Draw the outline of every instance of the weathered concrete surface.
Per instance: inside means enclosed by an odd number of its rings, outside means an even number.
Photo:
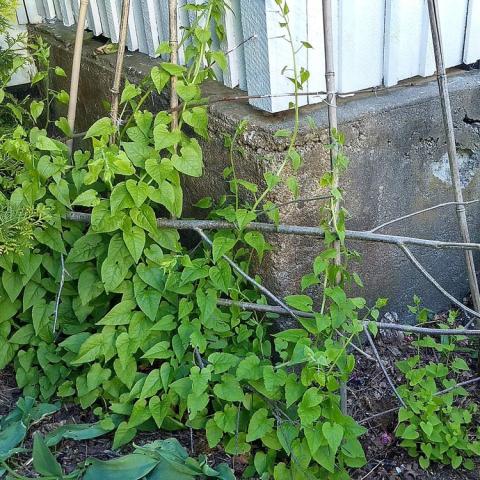
[[[425,81],[413,86],[401,86],[375,94],[360,95],[341,101],[338,111],[340,128],[346,135],[345,151],[350,159],[350,167],[340,182],[345,192],[345,205],[349,212],[348,228],[367,230],[390,219],[453,199],[449,178],[437,86],[434,81]],[[222,138],[223,133],[232,131],[241,119],[249,120],[249,129],[240,141],[246,157],[237,159],[237,170],[240,177],[260,182],[264,172],[276,170],[282,161],[286,146],[282,139],[272,139],[272,133],[281,128],[292,128],[293,119],[290,113],[273,115],[256,111],[244,102],[212,104],[210,126],[211,140],[205,150],[206,173],[203,178],[186,182],[186,205],[206,195],[219,196],[226,188],[221,175],[228,161]],[[362,277],[365,285],[364,295],[371,301],[380,296],[390,298],[390,309],[407,316],[406,306],[415,294],[420,295],[428,307],[437,310],[448,306],[449,302],[427,283],[395,246],[352,242],[350,246],[362,253],[362,261],[354,267]],[[480,198],[480,71],[453,73],[449,79],[450,92],[458,147],[461,153],[461,166],[465,199]],[[270,238],[276,249],[264,262],[262,270],[265,281],[277,294],[284,295],[298,291],[301,276],[310,271],[312,261],[322,247],[322,241],[274,235]],[[302,126],[296,146],[306,159],[299,175],[302,199],[320,195],[318,180],[328,167],[328,154],[324,147],[327,142],[327,113],[324,104],[302,108]],[[85,44],[79,99],[78,129],[85,130],[92,121],[105,114],[101,99],[109,98],[115,56],[93,56],[93,50],[100,45],[93,39]],[[414,249],[416,255],[445,288],[460,299],[468,293],[463,252]],[[384,232],[447,240],[459,240],[454,206],[421,215],[390,227]],[[57,26],[39,28],[52,44],[52,62],[61,66],[69,73],[71,60],[73,34],[71,30]],[[317,226],[319,207],[314,201],[287,205],[282,208],[282,223]],[[128,54],[126,61],[126,71],[130,81],[141,79],[157,61],[140,54]],[[480,205],[468,206],[472,240],[480,241]],[[206,86],[206,94],[231,95],[232,91],[216,84]],[[271,199],[281,203],[291,198],[281,189]],[[308,115],[315,120],[318,128],[312,131],[305,122]],[[158,108],[166,99],[153,99],[153,108]],[[68,89],[65,83],[57,87]]]

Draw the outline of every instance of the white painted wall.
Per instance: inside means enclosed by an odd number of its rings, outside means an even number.
[[[405,79],[417,76],[431,76],[435,70],[426,0],[332,0],[334,15],[334,35],[338,92],[350,92],[383,85],[392,86]],[[282,75],[282,71],[291,75],[292,57],[289,44],[285,40],[285,30],[279,26],[280,18],[275,0],[226,0],[229,5],[225,17],[227,37],[223,44],[214,46],[228,52],[229,69],[226,73],[217,72],[219,80],[229,87],[239,87],[252,95],[274,97],[251,99],[251,105],[270,112],[286,111],[292,98],[281,95],[293,91],[291,82]],[[446,67],[472,63],[480,59],[480,0],[439,0],[441,26]],[[308,92],[325,91],[322,16],[321,0],[290,0],[290,25],[295,49],[299,48],[302,41],[308,41],[314,48],[299,51],[296,59],[298,68],[303,67],[310,71]],[[133,0],[127,48],[154,56],[159,43],[168,38],[168,15],[167,0]],[[30,24],[57,18],[66,25],[74,25],[78,0],[23,0],[22,14]],[[97,35],[102,34],[116,42],[118,37],[121,0],[90,0],[88,27]],[[201,3],[202,0],[179,0],[179,26],[187,26],[196,19],[183,8],[186,2]],[[300,98],[301,105],[317,103],[323,100],[323,95],[309,95]]]

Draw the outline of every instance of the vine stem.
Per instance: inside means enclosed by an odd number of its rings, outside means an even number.
[[[294,128],[291,136],[289,145],[287,152],[283,161],[276,173],[277,178],[281,175],[289,160],[291,151],[294,149],[299,130],[300,121],[299,118],[299,75],[297,66],[296,53],[294,46],[293,38],[289,24],[288,16],[284,13],[283,9],[280,9],[280,13],[284,22],[288,37],[288,43],[290,44],[292,56],[294,81]],[[253,212],[255,212],[260,204],[268,194],[269,194],[273,187],[267,187],[255,202],[251,210]]]
[[[364,332],[367,339],[381,369],[391,388],[403,407],[406,408],[406,405],[403,399],[398,392],[396,387],[387,371],[385,366],[383,363],[377,348],[368,330],[368,326],[364,324]]]

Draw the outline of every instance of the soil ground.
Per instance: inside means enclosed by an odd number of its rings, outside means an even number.
[[[480,480],[480,461],[476,460],[476,471],[454,470],[450,467],[434,465],[426,473],[399,445],[393,434],[396,424],[396,413],[385,415],[366,421],[371,416],[397,406],[399,401],[394,397],[378,364],[361,355],[357,355],[357,366],[348,384],[349,412],[357,421],[363,421],[368,431],[361,439],[368,461],[366,466],[352,473],[352,480]],[[242,457],[232,458],[220,449],[210,450],[202,433],[186,431],[174,433],[168,432],[141,434],[135,438],[135,443],[141,445],[155,440],[175,436],[193,457],[202,454],[208,455],[213,465],[225,462],[232,467],[239,479],[249,460]],[[57,447],[56,456],[66,472],[71,472],[77,464],[90,457],[94,457],[106,460],[119,455],[111,449],[112,438],[108,436],[88,441],[75,441],[65,440]],[[393,366],[395,361],[417,353],[415,348],[410,345],[410,338],[401,334],[384,336],[379,335],[375,341],[381,357],[384,361],[393,380],[397,384],[403,383],[401,376]],[[91,410],[82,410],[78,405],[64,405],[59,411],[31,429],[27,442],[27,448],[31,443],[32,434],[36,431],[45,433],[67,423],[86,423],[96,421]],[[0,375],[0,415],[4,415],[13,408],[21,393],[16,387],[14,375],[11,371],[2,371]],[[31,471],[29,456],[18,457],[19,473],[34,476]],[[474,384],[468,389],[480,405],[480,384]],[[371,349],[365,345],[364,351],[373,356]],[[467,380],[470,374],[466,374],[457,381]],[[127,447],[120,453],[127,453],[131,447]],[[435,356],[432,352],[430,360],[435,361]]]

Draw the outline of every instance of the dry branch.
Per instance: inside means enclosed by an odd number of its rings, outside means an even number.
[[[118,49],[114,80],[112,91],[111,118],[114,125],[117,126],[118,120],[119,98],[125,53],[130,6],[130,0],[123,0],[122,12],[121,17]]]
[[[56,296],[54,308],[54,320],[52,330],[55,335],[58,320],[59,306],[60,306],[61,296],[64,285],[65,277],[65,272],[64,255],[60,253],[61,265],[61,274],[59,286]]]
[[[441,34],[438,4],[438,0],[427,0],[431,28],[432,38],[437,74],[437,79],[439,90],[443,119],[446,136],[447,149],[455,201],[458,203],[457,208],[457,214],[460,233],[463,241],[467,243],[470,242],[470,238],[466,214],[466,210],[463,204],[463,195],[458,163],[454,130],[450,101],[448,89]],[[465,258],[469,282],[473,303],[475,310],[480,311],[480,294],[472,251],[465,251]],[[480,328],[480,318],[477,322],[477,328]]]
[[[377,234],[368,232],[346,230],[346,239],[365,241],[380,242],[396,245],[401,248],[410,260],[437,289],[462,310],[480,319],[480,314],[469,308],[455,298],[444,289],[438,283],[425,269],[412,254],[405,244],[437,248],[449,248],[480,249],[480,244],[467,244],[451,242],[445,242],[398,236]],[[158,218],[157,222],[158,228],[172,228],[180,230],[209,230],[236,229],[235,224],[223,221],[211,220],[179,220]],[[244,229],[273,233],[314,236],[324,238],[324,233],[322,229],[314,227],[304,227],[288,225],[275,225],[266,223],[252,222]],[[76,212],[69,212],[65,217],[70,220],[90,223],[91,215],[86,213]],[[277,303],[277,297],[269,297]],[[291,310],[287,306],[287,311]]]
[[[400,247],[407,257],[420,272],[434,287],[454,304],[456,305],[465,312],[477,318],[480,318],[480,314],[477,312],[471,309],[458,300],[443,288],[427,270],[423,266],[413,254],[409,248],[402,244],[399,244],[399,249]]]
[[[170,62],[173,64],[178,64],[178,12],[177,8],[178,4],[178,0],[169,0],[169,31],[170,35],[169,42],[171,51]],[[172,123],[171,128],[173,130],[178,128],[178,103],[179,105],[177,90],[177,77],[172,74],[171,79],[170,104],[170,108],[172,112]]]
[[[404,401],[398,392],[395,386],[382,361],[378,351],[368,329],[368,325],[364,325],[364,332],[367,339],[370,345],[380,367],[395,395],[398,399],[403,407],[407,407]]]
[[[437,392],[433,395],[435,396],[443,395],[457,388],[468,386],[480,382],[480,377],[475,377],[475,378],[458,383],[455,385],[446,389]],[[382,416],[387,414],[397,412],[401,407],[395,407],[378,413],[357,422],[360,424],[363,424],[374,419]]]
[[[443,336],[443,335],[450,336],[454,335],[467,336],[480,336],[480,330],[454,329],[445,329],[421,327],[408,325],[403,325],[392,323],[378,322],[372,322],[367,321],[363,324],[366,325],[373,323],[381,330],[393,330],[422,335]],[[228,307],[235,306],[245,310],[262,312],[267,313],[272,313],[280,315],[285,315],[289,313],[281,307],[252,303],[235,301],[227,299],[218,299],[216,304]],[[297,317],[315,319],[315,314],[313,313],[292,310]]]
[[[447,249],[480,250],[480,243],[466,243],[441,241],[402,236],[390,235],[371,233],[367,231],[360,231],[346,230],[345,235],[348,240],[355,240],[369,242],[383,243],[395,245],[405,244],[440,249]],[[197,228],[204,230],[222,230],[237,229],[236,225],[227,221],[211,220],[181,220],[162,218],[157,218],[157,224],[159,228],[171,228],[181,230],[194,230]],[[272,233],[307,236],[313,236],[319,238],[324,238],[324,230],[317,227],[308,227],[292,225],[276,225],[268,223],[256,222],[252,222],[245,227],[245,230],[249,230],[260,231],[266,233]],[[66,214],[66,219],[86,223],[90,223],[91,215],[87,213],[77,212],[70,212]]]
[[[86,17],[89,0],[81,0],[77,25],[72,67],[68,110],[67,119],[70,130],[72,134],[74,133],[77,107],[80,73],[84,36]],[[68,139],[67,144],[71,154],[73,146],[73,139]]]
[[[480,199],[470,201],[466,201],[462,203],[456,202],[455,201],[442,203],[408,214],[391,220],[384,223],[375,227],[369,231],[372,233],[376,232],[381,229],[385,227],[401,221],[421,214],[430,211],[448,206],[457,205],[468,205],[480,202]]]

